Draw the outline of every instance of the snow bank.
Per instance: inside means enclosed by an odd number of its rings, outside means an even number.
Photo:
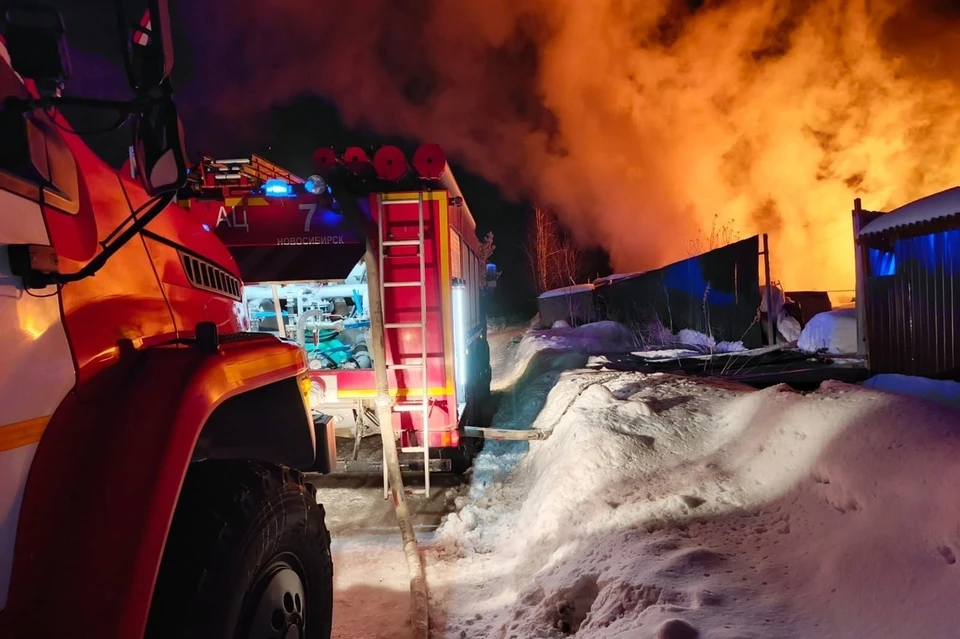
[[[560,637],[603,639],[643,637],[814,637],[827,639],[955,636],[954,603],[960,595],[960,507],[953,492],[960,479],[960,426],[955,411],[926,402],[832,382],[813,393],[799,394],[780,386],[757,392],[735,385],[661,375],[575,370],[528,379],[498,415],[502,425],[550,430],[551,438],[505,452],[485,449],[478,464],[487,471],[474,480],[469,496],[441,528],[430,573],[434,604],[447,623],[438,636],[473,639]]]
[[[587,362],[587,356],[605,353],[626,353],[636,348],[636,339],[628,328],[611,320],[582,325],[575,328],[555,324],[553,328],[541,330],[531,330],[525,334],[520,342],[513,350],[493,385],[495,389],[507,388],[518,382],[537,353],[543,351],[562,351],[572,354],[582,354],[584,359],[575,366],[584,366]],[[565,361],[571,362],[569,355]]]
[[[659,349],[639,351],[635,351],[631,353],[632,355],[651,360],[669,360],[695,356],[698,356],[702,354],[699,350],[695,350],[678,348],[679,349]]]
[[[926,399],[957,408],[960,408],[960,382],[945,380],[935,380],[926,378],[894,374],[880,374],[864,382],[865,386],[882,391]]]
[[[681,358],[701,356],[705,354],[724,354],[745,352],[747,349],[741,341],[733,342],[723,341],[719,343],[712,337],[691,329],[683,329],[675,337],[666,327],[659,331],[654,330],[655,341],[660,342],[656,347],[643,350],[633,351],[632,355],[656,361]]]
[[[690,329],[682,329],[678,335],[678,342],[684,345],[693,346],[701,350],[720,353],[740,352],[746,350],[742,342],[731,342],[725,341],[717,343],[713,337]]]
[[[824,352],[837,355],[856,353],[858,344],[857,340],[856,309],[843,309],[818,314],[813,317],[802,330],[798,343],[798,347],[805,352]]]

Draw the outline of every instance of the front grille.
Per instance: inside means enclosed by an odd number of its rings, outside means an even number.
[[[241,282],[226,271],[206,261],[181,252],[180,256],[187,276],[192,285],[197,288],[221,294],[238,301],[242,301],[241,292]]]

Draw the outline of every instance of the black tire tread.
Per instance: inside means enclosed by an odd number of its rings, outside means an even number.
[[[316,504],[316,491],[312,484],[305,484],[302,473],[289,468],[248,461],[195,462],[189,470],[171,527],[158,579],[145,639],[177,637],[208,637],[207,631],[201,629],[217,625],[217,620],[210,618],[210,612],[220,608],[219,596],[226,576],[224,568],[230,566],[256,518],[276,514],[259,512],[266,496],[278,492],[286,499],[300,499],[308,515],[313,509],[319,509],[319,520],[305,523],[309,534],[330,558],[330,537],[325,524],[323,506]]]

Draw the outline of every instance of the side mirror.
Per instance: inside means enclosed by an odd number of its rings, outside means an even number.
[[[168,4],[167,0],[149,0],[148,7],[139,24],[133,31],[132,38],[127,42],[126,53],[128,76],[131,87],[138,92],[148,92],[160,86],[169,79],[174,62],[174,57]]]
[[[148,194],[152,196],[182,188],[187,182],[187,161],[183,139],[183,131],[174,103],[168,99],[153,102],[137,117],[134,141],[135,161],[140,180]]]
[[[7,2],[2,9],[2,25],[12,68],[24,78],[34,80],[40,93],[46,95],[58,95],[71,71],[66,35],[66,28],[59,12],[46,6],[23,2]]]

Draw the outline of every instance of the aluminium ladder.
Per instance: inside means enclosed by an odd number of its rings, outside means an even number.
[[[378,195],[379,248],[380,292],[383,331],[386,338],[388,331],[420,328],[421,357],[419,362],[386,364],[387,371],[420,371],[422,384],[420,402],[401,404],[395,398],[391,406],[391,413],[420,413],[422,429],[418,445],[401,448],[401,453],[422,453],[424,466],[424,488],[410,491],[417,494],[430,495],[429,398],[428,392],[427,347],[426,269],[424,192],[419,192],[416,200],[385,200],[382,193]],[[389,288],[420,288],[420,322],[386,322],[385,290]],[[403,247],[416,247],[419,264],[419,280],[400,280],[388,281],[385,276],[384,264],[386,256],[386,248]],[[387,207],[393,205],[410,204],[416,202],[418,206],[418,233],[416,239],[384,239],[387,232]],[[389,495],[387,464],[384,458],[383,469],[383,485],[385,498]],[[381,424],[381,428],[393,428],[392,423],[387,425]],[[399,360],[400,356],[395,354],[395,359]]]

